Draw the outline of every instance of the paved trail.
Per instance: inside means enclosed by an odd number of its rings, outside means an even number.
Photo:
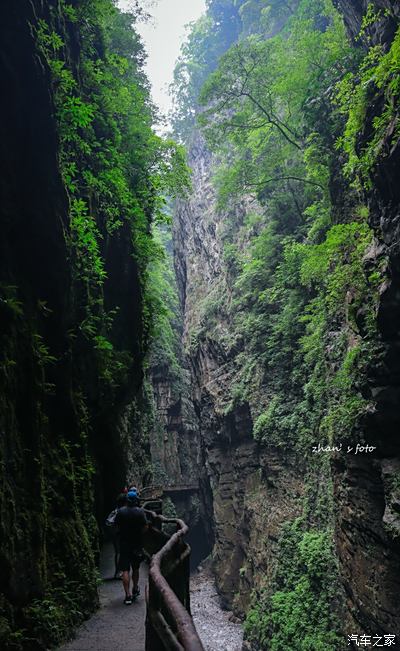
[[[121,581],[112,579],[114,572],[113,550],[111,545],[103,548],[100,570],[103,582],[100,588],[100,609],[77,630],[75,639],[60,647],[58,651],[145,651],[145,587],[147,580],[147,564],[142,564],[140,571],[140,597],[130,606],[124,606],[123,601],[124,595]],[[191,602],[193,618],[206,651],[241,651],[243,635],[240,624],[231,622],[230,614],[221,609],[213,578],[208,571],[204,570],[194,574],[191,579]]]
[[[100,588],[100,609],[86,622],[77,630],[75,639],[59,648],[60,651],[145,651],[145,586],[147,579],[147,566],[142,563],[140,571],[140,586],[141,594],[131,606],[125,606],[123,602],[124,594],[121,580],[112,580],[114,572],[113,551],[111,546],[105,546],[102,555],[100,569],[103,582]]]

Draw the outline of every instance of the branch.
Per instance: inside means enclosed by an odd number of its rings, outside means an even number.
[[[318,187],[323,190],[325,190],[324,186],[323,186],[317,182],[306,179],[300,177],[292,176],[282,176],[278,177],[275,177],[261,181],[257,183],[245,183],[249,187],[258,187],[273,182],[287,180],[293,180],[298,181]]]
[[[225,129],[229,129],[227,128],[239,129],[256,130],[261,128],[271,123],[269,121],[265,121],[258,124],[246,123],[237,123],[230,121],[232,122],[226,123]]]
[[[295,141],[287,135],[280,124],[274,120],[268,112],[251,94],[247,92],[242,95],[249,98],[259,109],[267,118],[270,123],[276,127],[286,140],[302,152],[302,147]]]
[[[301,210],[295,193],[291,184],[292,183],[288,183],[288,184],[292,198],[299,216],[302,221],[303,218],[303,214]]]
[[[301,138],[301,135],[298,133],[292,130],[286,123],[282,122],[278,116],[273,112],[271,110],[271,115],[273,119],[277,121],[284,128],[295,138]]]

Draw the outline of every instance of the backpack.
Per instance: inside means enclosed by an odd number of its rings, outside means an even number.
[[[116,507],[114,510],[110,512],[105,521],[105,525],[108,527],[115,527],[116,525],[115,521],[118,510]]]

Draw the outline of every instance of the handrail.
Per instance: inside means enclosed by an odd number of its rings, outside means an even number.
[[[187,484],[170,484],[166,485],[156,484],[147,486],[142,488],[139,492],[141,499],[153,499],[155,496],[160,497],[164,494],[185,491],[198,491],[199,487],[198,482],[197,483]],[[150,498],[146,497],[150,494]]]
[[[153,494],[157,491],[157,494],[162,494],[163,490],[163,485],[159,484],[159,485],[155,484],[153,485],[146,486],[141,489],[140,488],[139,494],[142,498],[146,498],[147,493]]]
[[[189,564],[190,546],[183,542],[183,537],[188,531],[188,527],[182,520],[174,518],[167,518],[150,511],[145,512],[151,516],[152,521],[157,521],[161,524],[176,524],[177,530],[152,557],[149,572],[149,584],[146,596],[147,600],[147,622],[146,651],[165,649],[173,651],[205,651],[194,625],[190,612],[189,579]],[[172,588],[170,582],[174,584]]]

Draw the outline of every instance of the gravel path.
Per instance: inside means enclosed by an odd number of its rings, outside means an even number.
[[[220,600],[216,590],[214,581],[208,570],[203,570],[191,576],[191,608],[193,619],[206,651],[242,651],[243,633],[240,623],[234,623],[228,619],[233,616],[231,612],[224,611],[220,605]]]
[[[102,554],[100,570],[103,582],[100,588],[100,609],[86,622],[77,630],[75,639],[60,647],[58,651],[145,651],[145,586],[147,578],[147,565],[142,563],[140,571],[140,586],[141,594],[131,606],[123,605],[124,593],[121,580],[113,580],[114,569],[113,552],[112,546],[106,545]]]

